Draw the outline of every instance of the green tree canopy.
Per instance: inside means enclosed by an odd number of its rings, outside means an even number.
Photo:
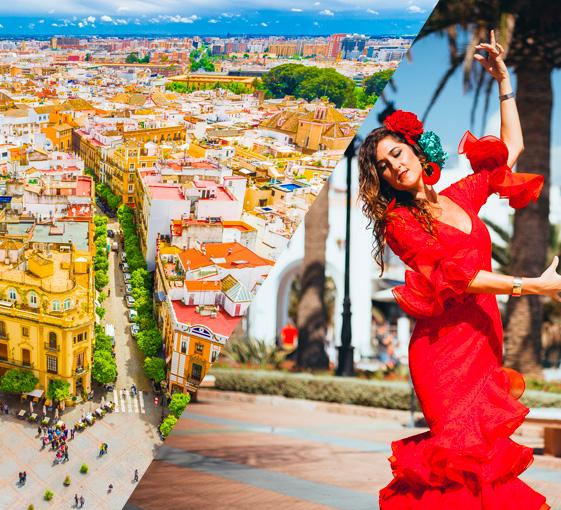
[[[145,373],[148,378],[153,380],[158,383],[164,380],[166,375],[165,372],[165,361],[158,357],[146,357],[144,361],[144,369]]]
[[[65,381],[61,379],[50,379],[48,387],[46,393],[47,398],[55,402],[60,402],[70,398],[70,383]]]
[[[137,339],[138,345],[141,351],[147,356],[156,356],[160,350],[162,342],[162,338],[160,333],[156,328],[146,330],[143,326],[141,322],[140,324],[141,329],[138,334]]]
[[[31,371],[18,369],[9,369],[0,380],[0,391],[10,393],[25,393],[33,391],[39,381]]]
[[[164,438],[166,438],[172,430],[177,422],[177,418],[173,415],[170,415],[165,418],[160,426],[160,431],[162,434]]]
[[[170,411],[175,417],[179,419],[185,409],[191,398],[190,394],[178,393],[174,393],[172,396],[171,401],[168,407]]]
[[[395,70],[393,69],[389,69],[380,71],[373,74],[372,76],[368,77],[363,81],[364,89],[367,95],[371,95],[380,96],[384,88],[391,78]]]
[[[97,349],[93,356],[92,377],[101,384],[107,384],[115,380],[117,375],[116,364],[114,359],[111,353],[104,350]]]

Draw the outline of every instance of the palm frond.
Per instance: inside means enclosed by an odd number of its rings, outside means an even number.
[[[509,244],[511,240],[511,234],[505,229],[493,221],[487,218],[482,221],[496,233],[505,244]]]

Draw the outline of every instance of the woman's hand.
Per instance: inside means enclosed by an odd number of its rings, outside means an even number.
[[[556,301],[561,302],[561,297],[559,294],[561,291],[561,275],[556,272],[559,261],[559,259],[556,255],[549,267],[543,272],[541,276],[536,279],[537,287],[540,291],[537,293],[550,297]]]
[[[490,36],[490,43],[482,43],[476,46],[476,50],[483,50],[488,52],[487,58],[480,54],[475,53],[474,59],[478,61],[491,76],[498,82],[502,81],[509,78],[509,73],[506,65],[503,59],[504,49],[500,44],[496,42],[494,31],[491,29]]]

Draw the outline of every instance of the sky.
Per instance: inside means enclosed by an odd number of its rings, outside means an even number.
[[[444,149],[448,152],[450,157],[443,171],[457,166],[457,146],[464,132],[469,129],[478,137],[484,134],[499,134],[500,123],[498,93],[496,87],[492,92],[489,112],[482,131],[482,101],[480,101],[479,113],[474,126],[470,126],[470,114],[473,97],[472,93],[463,94],[462,70],[460,68],[453,76],[429,114],[425,123],[426,129],[434,131],[440,136]],[[421,118],[437,85],[447,68],[448,58],[448,48],[446,39],[434,35],[416,42],[410,50],[410,61],[404,58],[394,75],[396,93],[387,87],[385,92],[389,100],[396,102],[394,107],[414,112]],[[561,186],[561,71],[557,70],[553,75],[554,105],[552,116],[552,154],[551,158],[552,182]],[[386,106],[379,100],[358,132],[363,139],[373,129],[378,126],[377,116]],[[511,73],[514,88],[516,86],[515,75]],[[526,152],[532,147],[525,147]]]
[[[323,35],[341,32],[371,35],[416,35],[435,4],[434,0],[309,0],[235,0],[157,0],[23,0],[16,2],[0,2],[0,38],[11,36],[86,35],[221,35],[229,34],[282,35]]]

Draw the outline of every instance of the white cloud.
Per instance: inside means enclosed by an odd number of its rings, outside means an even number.
[[[208,23],[215,24],[220,22],[219,20],[215,19],[210,19],[209,21],[208,19]]]
[[[40,24],[42,24],[46,21],[44,19],[40,19],[38,22]]]
[[[119,18],[114,21],[114,24],[119,25],[128,25],[128,21],[125,19]]]
[[[320,2],[318,1],[314,3],[314,6],[319,6],[320,4]]]
[[[48,12],[48,14],[52,14],[56,11],[54,9],[50,9]]]
[[[51,23],[51,26],[56,27],[60,26],[56,23]]]
[[[325,9],[319,12],[320,15],[329,16],[334,16],[334,12],[328,9]]]
[[[264,22],[261,22],[260,25],[264,27],[268,27],[268,24]]]
[[[86,18],[87,22],[91,23],[95,23],[96,19],[97,18],[93,16],[89,16]]]
[[[291,10],[290,8],[291,12],[303,12],[303,9],[297,8],[291,8]]]
[[[415,13],[413,14],[421,13],[425,12],[425,10],[418,6],[414,4],[411,5],[407,7],[407,11],[410,13]]]
[[[316,21],[314,21],[313,24],[315,26],[319,26],[319,23]]]
[[[84,26],[85,25],[81,22],[79,22],[78,25],[78,27],[83,28]]]
[[[99,19],[104,22],[112,22],[113,20],[112,16],[104,15]]]
[[[371,9],[367,9],[367,12],[374,15],[379,15],[379,12],[375,10]]]
[[[1,23],[0,25],[0,29],[3,29],[4,27]]]
[[[190,24],[196,21],[201,19],[196,15],[186,16],[182,16],[178,14],[176,15],[159,15],[156,17],[150,19],[149,21],[153,23],[167,22],[168,23],[177,23]]]
[[[35,24],[34,23],[30,23],[29,25],[28,23],[28,28],[32,30],[35,28]]]

